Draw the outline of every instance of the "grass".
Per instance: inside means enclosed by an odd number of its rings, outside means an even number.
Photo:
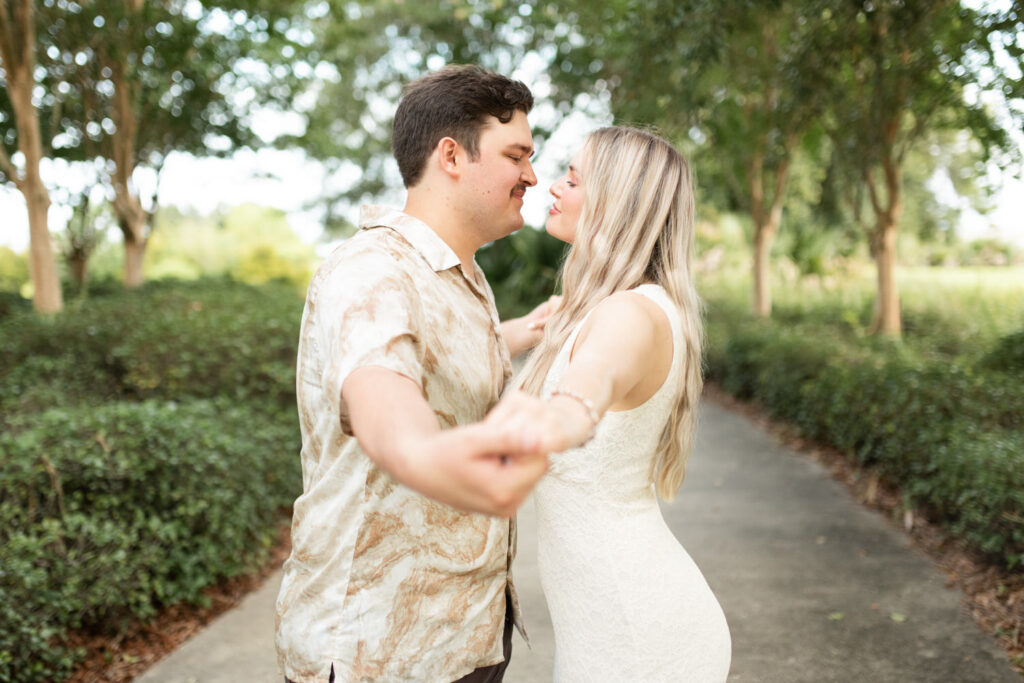
[[[1024,266],[1008,267],[945,268],[911,267],[898,268],[897,275],[904,329],[903,347],[929,356],[974,358],[986,352],[998,339],[1024,327]],[[772,281],[773,320],[856,338],[867,338],[875,297],[875,271],[869,263],[852,267],[845,273],[823,277],[776,275]],[[712,316],[719,309],[749,309],[751,297],[751,279],[748,271],[728,270],[699,276],[698,283]]]

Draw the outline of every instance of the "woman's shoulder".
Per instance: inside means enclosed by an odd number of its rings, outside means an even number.
[[[604,316],[614,317],[620,315],[624,322],[628,319],[635,323],[648,322],[655,325],[663,321],[670,322],[667,318],[667,310],[675,307],[668,293],[658,284],[644,284],[631,289],[616,291],[604,299],[595,306],[595,314],[602,312]]]
[[[633,289],[617,291],[601,300],[594,308],[585,322],[580,336],[584,337],[598,329],[602,335],[614,335],[628,340],[629,346],[641,349],[655,345],[659,338],[671,333],[671,323],[661,305],[641,291]]]

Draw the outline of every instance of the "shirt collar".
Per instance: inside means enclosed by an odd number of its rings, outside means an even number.
[[[435,271],[444,271],[461,264],[460,259],[450,247],[424,222],[399,210],[387,207],[374,205],[362,205],[360,212],[359,228],[364,230],[380,227],[388,227],[395,230],[415,248]]]

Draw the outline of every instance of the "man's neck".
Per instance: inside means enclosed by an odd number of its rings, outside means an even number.
[[[463,224],[458,216],[454,215],[447,197],[441,195],[431,196],[429,191],[410,191],[403,212],[423,222],[449,246],[458,257],[466,274],[475,279],[474,255],[481,246],[474,238],[471,228]]]

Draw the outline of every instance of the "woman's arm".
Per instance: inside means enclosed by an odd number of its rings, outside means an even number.
[[[630,408],[630,398],[640,403],[651,395],[663,381],[672,359],[671,330],[666,316],[654,302],[640,294],[620,291],[601,302],[587,320],[576,339],[570,362],[556,387],[565,394],[557,394],[543,402],[519,404],[517,411],[496,408],[494,417],[516,422],[524,428],[530,424],[540,424],[544,437],[543,451],[557,452],[578,446],[587,440],[595,426],[585,401],[590,402],[599,417],[612,408]]]

